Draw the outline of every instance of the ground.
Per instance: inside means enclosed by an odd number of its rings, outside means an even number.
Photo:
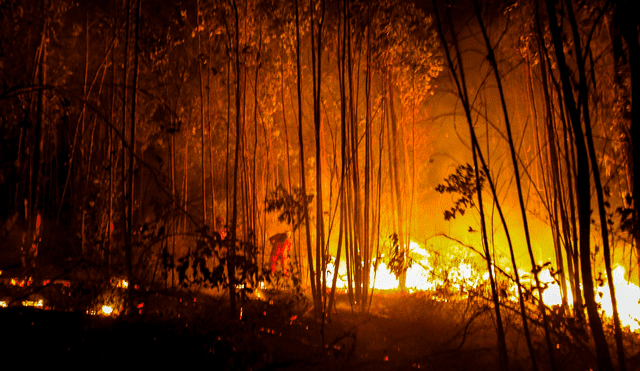
[[[132,317],[111,318],[83,313],[54,311],[24,307],[0,308],[0,321],[3,325],[2,347],[5,363],[14,360],[32,366],[60,364],[70,367],[143,367],[194,366],[218,370],[402,370],[415,369],[438,370],[498,370],[495,330],[490,307],[469,301],[449,302],[435,300],[424,293],[377,293],[372,301],[369,314],[358,313],[356,308],[352,311],[345,294],[339,294],[337,304],[330,319],[324,322],[314,319],[306,298],[285,292],[265,291],[258,298],[254,296],[241,302],[242,318],[229,319],[225,298],[191,293],[147,293],[139,313]],[[530,366],[524,340],[516,328],[507,328],[511,369],[528,370]],[[587,356],[560,359],[562,370],[588,369],[591,359]],[[565,354],[564,344],[557,350],[559,355]],[[539,353],[543,370],[545,353]],[[631,364],[629,369],[638,369],[638,365]],[[536,347],[543,349],[541,342]]]

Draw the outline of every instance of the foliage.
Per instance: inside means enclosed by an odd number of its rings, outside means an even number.
[[[288,193],[281,183],[266,198],[266,212],[279,212],[278,220],[292,226],[294,232],[301,224],[303,220],[305,208],[308,208],[312,201],[314,196],[312,195],[306,195],[301,188],[294,187],[292,194]]]
[[[456,194],[460,197],[454,201],[454,206],[449,209],[444,211],[444,218],[448,221],[455,218],[457,213],[463,216],[467,208],[475,206],[474,201],[474,196],[476,193],[476,188],[475,171],[472,165],[468,164],[458,166],[455,173],[450,175],[445,180],[446,185],[442,184],[438,184],[435,190],[441,194],[445,193]],[[481,190],[486,178],[483,171],[479,171],[480,177],[479,181]]]
[[[406,253],[405,249],[399,247],[399,237],[397,233],[395,233],[389,236],[389,240],[391,244],[389,252],[389,260],[387,266],[390,272],[394,274],[397,279],[403,274],[412,266],[413,262],[412,258]]]
[[[616,208],[615,213],[619,216],[620,230],[627,233],[631,236],[633,236],[637,233],[636,229],[638,228],[636,220],[634,218],[634,206],[621,206]],[[628,193],[625,197],[625,205],[632,205],[632,197]]]
[[[186,255],[179,258],[177,268],[180,284],[186,288],[193,285],[208,288],[227,288],[229,284],[228,273],[225,268],[229,259],[228,249],[235,248],[236,252],[233,262],[236,274],[235,283],[241,287],[240,294],[244,296],[251,293],[255,287],[258,270],[256,262],[258,248],[250,242],[242,241],[237,241],[235,247],[230,239],[222,239],[220,234],[216,232],[209,234],[207,228],[203,228],[198,231],[195,248],[189,250]]]

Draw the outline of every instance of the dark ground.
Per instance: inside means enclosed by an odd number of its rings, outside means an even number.
[[[242,319],[229,320],[225,299],[206,296],[153,294],[147,295],[141,313],[131,318],[110,318],[102,316],[22,307],[0,308],[1,340],[0,350],[7,365],[16,361],[26,367],[63,365],[68,368],[82,368],[133,367],[147,369],[158,366],[164,369],[183,366],[219,370],[401,370],[415,369],[438,370],[498,370],[495,332],[490,309],[467,302],[450,303],[432,300],[424,294],[381,293],[374,297],[369,315],[353,313],[344,294],[339,297],[337,312],[322,328],[322,321],[312,320],[308,304],[291,295],[277,292],[264,292],[262,298],[245,301],[242,305]],[[507,327],[511,364],[513,370],[530,370],[524,339],[514,327]],[[564,343],[558,350],[562,370],[588,370],[593,359]],[[538,358],[547,357],[542,351]]]

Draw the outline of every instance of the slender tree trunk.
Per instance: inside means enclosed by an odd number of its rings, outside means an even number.
[[[454,61],[447,45],[441,21],[438,13],[436,1],[434,0],[433,3],[436,14],[437,27],[439,36],[441,41],[445,46],[445,54],[448,65],[453,73],[458,93],[462,102],[470,132],[475,171],[476,191],[478,199],[478,208],[480,213],[483,243],[487,263],[496,319],[500,365],[502,370],[508,370],[508,357],[505,336],[500,309],[500,305],[493,273],[493,267],[487,239],[487,234],[482,199],[482,193],[478,163],[478,157],[482,158],[472,119],[463,63],[450,12],[450,8],[447,8],[447,19],[450,31],[453,36],[452,42],[457,60],[457,65]],[[487,177],[491,176],[483,159],[483,169]],[[459,66],[456,74],[455,65]]]
[[[29,209],[27,220],[28,222],[28,229],[27,240],[28,246],[24,247],[25,251],[28,251],[31,276],[36,276],[37,271],[36,269],[40,236],[42,228],[42,221],[40,200],[42,191],[41,183],[42,175],[42,160],[44,144],[43,132],[45,123],[45,118],[46,98],[44,89],[40,89],[37,98],[36,115],[35,124],[33,130],[33,155],[30,167],[30,179],[31,183],[29,189],[28,205],[25,205],[25,210]],[[43,0],[42,6],[44,21],[41,38],[37,70],[38,82],[39,86],[44,86],[47,81],[47,59],[48,53],[47,49],[49,22],[46,14],[49,8],[47,0]]]
[[[126,142],[127,100],[127,91],[129,55],[130,21],[130,16],[131,0],[126,0],[125,5],[125,44],[123,70],[122,108],[122,123],[121,132],[123,136],[121,148],[121,191],[123,196],[122,205],[122,218],[124,238],[125,261],[129,256],[129,248],[131,244],[131,221],[127,210],[129,202],[127,199],[131,197],[127,189],[126,157],[125,140]],[[127,293],[125,308],[126,312],[131,316],[133,309],[132,300],[129,289]],[[130,288],[131,285],[129,273],[126,269],[125,274]]]
[[[83,95],[85,100],[88,100],[88,95],[89,53],[89,11],[87,6],[85,17],[85,49],[84,72]],[[85,232],[86,228],[85,223],[87,213],[86,206],[86,183],[81,192],[81,196],[80,207],[82,216],[81,217],[81,253],[83,257],[87,256],[87,245]],[[83,143],[86,121],[87,112],[86,111],[86,104],[83,104],[83,107],[81,115],[82,119],[80,133],[80,165],[82,165],[85,161],[85,157]],[[82,174],[82,166],[80,166],[79,173]]]
[[[203,226],[207,227],[207,216],[206,175],[205,154],[206,150],[205,145],[205,109],[204,86],[204,78],[202,68],[203,58],[201,42],[200,19],[200,4],[199,0],[196,3],[196,29],[198,40],[198,54],[197,58],[199,77],[200,109],[201,143],[201,176],[202,198],[203,196],[202,204]]]
[[[114,228],[113,219],[114,188],[116,167],[116,148],[114,140],[113,126],[109,126],[109,144],[108,148],[109,162],[109,204],[107,228],[107,245],[105,253],[106,267],[106,279],[109,280],[111,275],[111,254],[113,242],[112,240],[112,236]],[[114,48],[111,55],[112,73],[111,93],[110,106],[110,122],[115,125],[115,111],[116,61],[116,53]],[[118,31],[114,30],[114,42],[117,38]]]
[[[141,5],[141,0],[137,0],[137,4],[134,41],[134,62],[133,75],[130,124],[130,141],[129,172],[128,176],[129,180],[129,202],[128,217],[129,221],[128,242],[125,247],[126,272],[127,272],[129,304],[129,312],[131,315],[135,311],[133,299],[131,298],[132,290],[135,286],[135,279],[133,273],[133,249],[132,240],[135,204],[135,183],[134,179],[135,171],[136,129],[136,119],[137,97],[138,82],[139,60],[139,36]]]
[[[518,198],[528,252],[539,297],[539,309],[542,315],[544,329],[551,370],[555,370],[556,368],[549,330],[549,325],[545,307],[542,299],[543,290],[542,292],[539,276],[539,268],[536,263],[531,243],[528,221],[521,183],[520,172],[518,163],[518,159],[511,130],[510,120],[501,79],[493,48],[491,45],[484,23],[482,19],[480,6],[477,0],[474,0],[475,12],[488,53],[488,59],[494,73],[495,80],[498,88],[503,115],[514,173],[515,181],[517,189]]]
[[[618,23],[627,46],[628,60],[631,84],[631,123],[630,127],[632,154],[632,162],[631,167],[633,175],[632,192],[634,216],[633,239],[634,237],[638,264],[638,272],[640,277],[640,179],[638,179],[640,172],[640,45],[638,39],[638,26],[639,24],[637,15],[640,10],[640,7],[636,1],[632,0],[615,0],[614,20]]]
[[[302,72],[300,58],[300,31],[298,11],[298,0],[295,0],[296,26],[296,44],[297,72],[298,106],[298,132],[300,151],[300,172],[301,186],[303,195],[307,194],[305,170],[304,145],[303,138],[302,92],[301,83],[302,78],[301,74]],[[314,299],[314,307],[318,318],[321,317],[321,312],[322,308],[321,304],[318,300],[318,293],[319,287],[317,287],[316,274],[314,271],[311,245],[310,222],[308,213],[308,209],[305,204],[304,210],[304,214],[306,233],[307,250],[309,269],[309,275],[311,284],[312,296]]]
[[[580,115],[574,99],[569,70],[565,60],[562,38],[556,15],[555,5],[552,0],[546,0],[546,7],[549,18],[551,32],[562,85],[564,101],[570,117],[577,151],[577,164],[578,168],[577,183],[581,185],[578,189],[578,203],[580,234],[580,258],[584,289],[583,290],[591,331],[594,339],[598,361],[600,371],[613,370],[612,362],[595,299],[593,276],[591,271],[590,228],[591,199],[589,182],[589,159],[584,140]]]
[[[626,366],[623,342],[614,284],[613,280],[609,234],[606,212],[604,204],[604,193],[601,181],[598,161],[596,155],[591,128],[591,122],[589,108],[589,102],[587,82],[585,68],[586,62],[583,57],[580,37],[577,24],[571,2],[567,1],[567,11],[573,35],[573,42],[576,55],[580,81],[579,88],[579,99],[581,103],[587,146],[594,182],[600,219],[604,258],[613,311],[614,333],[617,349],[619,371],[626,371]]]
[[[315,134],[316,158],[316,269],[317,303],[323,303],[326,299],[326,266],[324,250],[325,239],[324,232],[323,201],[322,178],[322,162],[321,139],[322,128],[320,107],[321,107],[321,71],[322,49],[322,29],[324,18],[324,0],[321,0],[322,15],[318,23],[317,50],[314,42],[315,32],[315,27],[313,15],[313,2],[310,0],[311,18],[311,42],[313,81],[314,120]],[[324,310],[321,315],[324,317]]]
[[[236,144],[234,162],[233,193],[231,228],[231,238],[227,247],[228,251],[227,267],[229,278],[230,312],[230,317],[235,319],[236,313],[235,276],[235,249],[237,238],[237,211],[238,207],[237,202],[239,161],[241,141],[241,91],[240,86],[241,82],[240,78],[239,43],[239,17],[237,3],[233,0],[233,8],[235,19],[235,49],[234,47],[235,59],[236,89],[235,96],[236,122]]]
[[[391,128],[390,132],[391,136],[391,155],[393,162],[393,180],[395,184],[396,201],[397,205],[398,229],[398,234],[400,250],[404,257],[404,262],[399,284],[401,290],[406,290],[406,247],[404,219],[405,218],[404,207],[404,195],[403,178],[400,172],[400,152],[398,147],[400,142],[399,135],[398,121],[395,109],[395,101],[393,84],[394,79],[390,68],[388,74],[388,87],[389,95],[388,100]]]
[[[366,31],[367,42],[366,57],[365,98],[365,158],[364,213],[364,218],[363,222],[364,226],[363,247],[363,283],[362,312],[366,311],[368,307],[367,303],[371,301],[368,300],[370,283],[369,281],[371,265],[371,243],[372,239],[371,230],[371,200],[372,144],[372,124],[371,101],[372,68],[371,57],[371,27],[369,26]],[[367,13],[370,24],[371,19],[369,7]],[[373,290],[370,294],[373,295]]]

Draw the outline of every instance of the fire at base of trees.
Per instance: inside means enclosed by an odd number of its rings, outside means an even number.
[[[222,301],[230,319],[244,318],[250,303],[290,293],[281,319],[290,325],[310,317],[323,325],[342,312],[370,313],[376,296],[388,289],[435,303],[479,302],[476,313],[490,314],[495,336],[495,369],[527,363],[533,369],[565,369],[559,344],[579,343],[586,357],[574,367],[627,370],[638,366],[640,243],[638,206],[640,162],[638,3],[633,1],[527,1],[498,3],[483,1],[320,0],[300,1],[237,0],[141,1],[7,0],[0,7],[0,304],[135,318],[145,313],[150,293],[167,295],[169,303],[203,293]],[[526,348],[514,356],[513,330],[526,341]],[[454,336],[466,340],[467,326]],[[322,350],[328,342],[320,326]],[[476,316],[464,317],[470,327]]]

